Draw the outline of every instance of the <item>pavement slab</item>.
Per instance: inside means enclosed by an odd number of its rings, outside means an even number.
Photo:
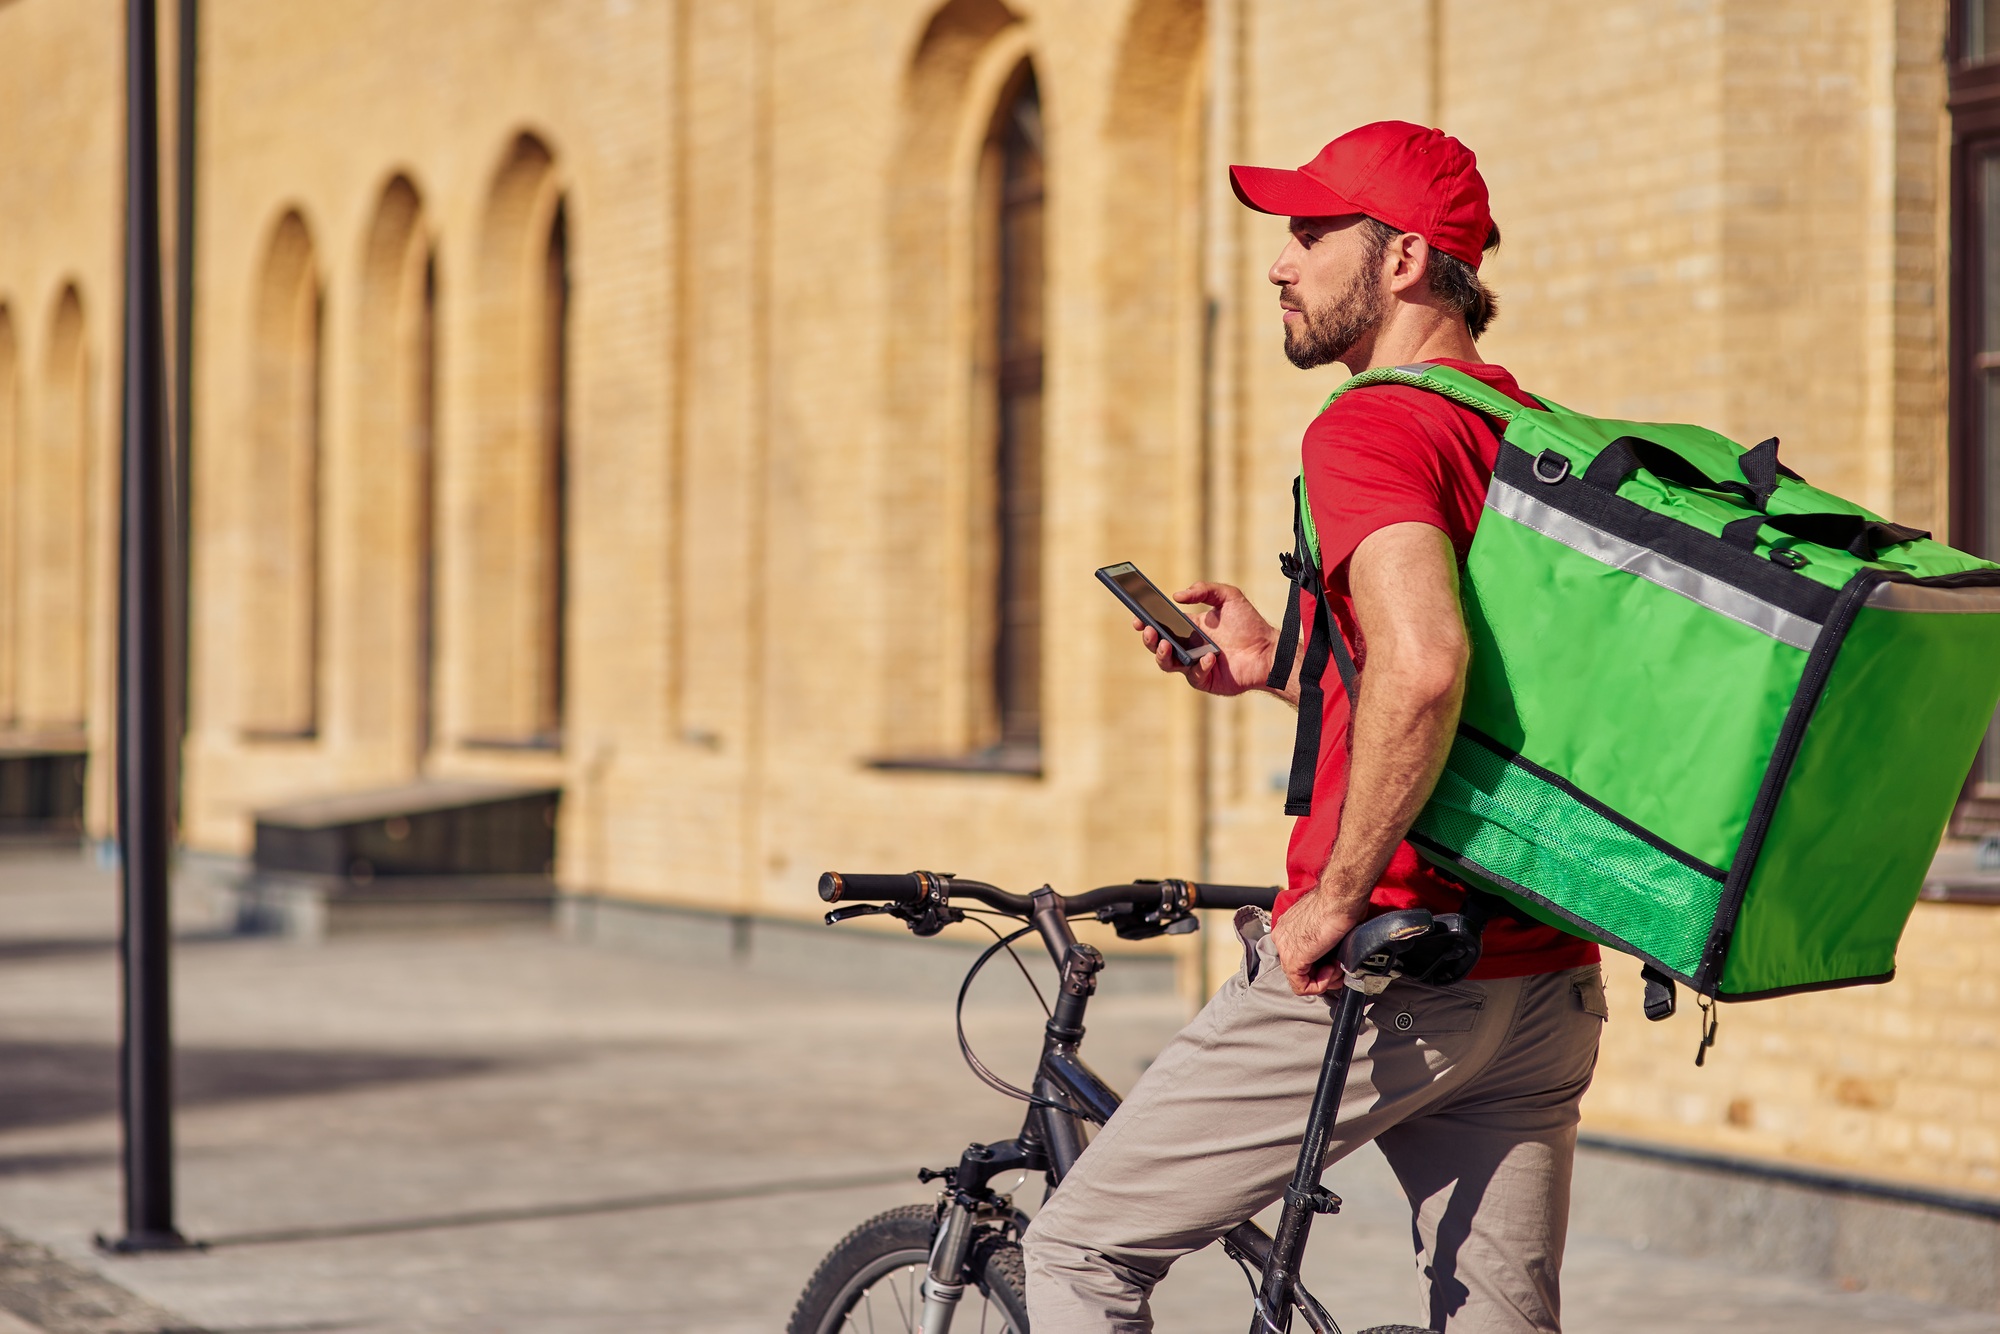
[[[913,1169],[950,1163],[967,1141],[1011,1135],[1020,1111],[964,1071],[951,1029],[950,996],[770,980],[720,959],[695,965],[525,930],[356,936],[305,947],[274,938],[230,938],[197,894],[180,905],[176,975],[180,1224],[206,1251],[108,1259],[91,1240],[118,1227],[115,900],[111,876],[80,856],[0,853],[0,1256],[0,1318],[57,1334],[196,1329],[222,1334],[306,1334],[310,1331],[743,1332],[779,1329],[808,1273],[834,1241],[872,1213],[929,1197]],[[1574,1237],[1565,1277],[1571,1334],[1723,1328],[1772,1334],[2000,1334],[2000,1319]],[[1415,1318],[1407,1217],[1380,1157],[1364,1152],[1330,1175],[1350,1208],[1317,1228],[1306,1275],[1348,1329]],[[1092,1009],[1089,1056],[1113,1084],[1126,1087],[1185,1018],[1171,995],[1106,995]],[[1213,1249],[1178,1266],[1155,1301],[1166,1334],[1239,1327],[1247,1320],[1247,1284]],[[1007,1078],[1024,1079],[1039,1042],[1040,1014],[1018,980],[995,972],[967,1014],[972,1042]],[[113,1313],[97,1326],[49,1296],[71,1288]]]

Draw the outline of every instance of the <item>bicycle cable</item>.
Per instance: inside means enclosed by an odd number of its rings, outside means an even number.
[[[1052,1011],[1039,986],[1016,951],[1008,944],[1007,953],[1035,995],[1046,1017],[1052,1017]],[[997,941],[1002,940],[1000,933],[991,923],[980,919],[989,916],[1005,916],[988,910],[978,909],[963,909],[969,918],[989,931]],[[1022,928],[1006,938],[1004,943],[1017,939],[1031,928]],[[980,965],[974,964],[975,972]]]
[[[1026,977],[1027,970],[1011,947],[1014,941],[1036,929],[1030,924],[1004,937],[989,923],[981,922],[997,939],[985,950],[968,971],[960,987],[954,1013],[955,1032],[962,1057],[978,1079],[994,1091],[1028,1104],[1071,1115],[1087,1115],[1075,1107],[1046,1098],[1012,1084],[987,1068],[972,1049],[964,1029],[963,1008],[972,983],[985,964],[1002,949],[1006,949]],[[1049,1007],[1031,976],[1027,976],[1046,1013]]]

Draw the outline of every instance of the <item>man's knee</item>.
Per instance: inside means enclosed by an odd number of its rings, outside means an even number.
[[[1021,1244],[1025,1266],[1031,1274],[1039,1267],[1049,1262],[1051,1256],[1061,1249],[1062,1243],[1051,1237],[1050,1230],[1046,1225],[1048,1214],[1045,1208],[1044,1213],[1032,1221],[1021,1237]]]
[[[1149,1295],[1157,1277],[1120,1262],[1071,1234],[1063,1225],[1060,1211],[1047,1206],[1021,1237],[1030,1317],[1035,1334],[1068,1334],[1072,1331],[1136,1331],[1150,1328]]]
[[[1075,1279],[1106,1268],[1103,1256],[1094,1252],[1061,1226],[1061,1211],[1055,1208],[1053,1196],[1022,1235],[1021,1244],[1030,1293],[1075,1287]]]

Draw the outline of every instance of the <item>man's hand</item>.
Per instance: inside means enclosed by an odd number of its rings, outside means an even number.
[[[1278,920],[1271,931],[1279,960],[1294,993],[1303,996],[1319,996],[1342,986],[1341,970],[1328,957],[1346,934],[1368,917],[1370,885],[1342,892],[1323,883],[1291,906]]]
[[[1278,643],[1278,630],[1256,610],[1239,588],[1231,585],[1199,582],[1172,595],[1174,601],[1186,608],[1190,619],[1214,641],[1220,651],[1186,664],[1179,663],[1172,644],[1135,617],[1133,624],[1162,671],[1182,674],[1195,689],[1218,696],[1232,696],[1265,688]],[[1283,694],[1296,701],[1296,686],[1288,686]]]

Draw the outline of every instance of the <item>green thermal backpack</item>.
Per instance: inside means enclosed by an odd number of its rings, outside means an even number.
[[[1448,366],[1421,365],[1373,370],[1350,379],[1332,397],[1390,383],[1432,391],[1505,423],[1495,469],[1461,579],[1472,652],[1462,719],[1444,774],[1408,838],[1425,858],[1471,887],[1499,895],[1512,910],[1638,957],[1670,1013],[1673,978],[1722,1001],[1886,980],[1893,975],[1895,948],[2000,694],[2000,569],[1811,486],[1778,462],[1775,438],[1747,451],[1706,428],[1593,419],[1545,401],[1535,410]],[[1320,597],[1308,640],[1288,814],[1309,812],[1320,721],[1319,683],[1331,653],[1353,698],[1354,665]],[[1298,544],[1285,569],[1299,587],[1320,591],[1319,553],[1302,477],[1294,490]],[[1278,659],[1286,676],[1299,641],[1299,597],[1292,597]]]

